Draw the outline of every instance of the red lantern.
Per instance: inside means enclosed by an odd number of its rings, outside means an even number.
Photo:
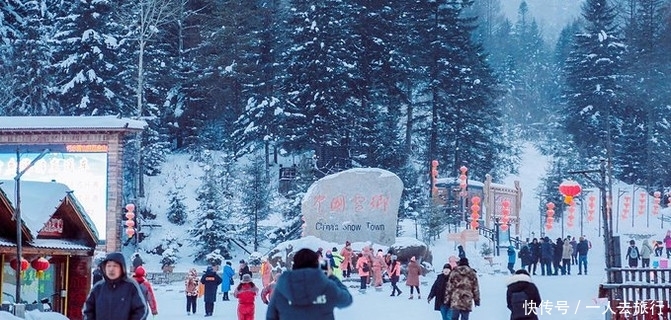
[[[31,266],[37,271],[37,278],[39,279],[43,279],[44,273],[50,266],[50,264],[48,260],[43,257],[41,257],[36,259],[31,262]]]
[[[127,219],[125,223],[127,227],[125,231],[125,232],[129,238],[133,237],[135,233],[135,229],[134,228],[135,224],[134,220],[135,216],[134,209],[135,211],[135,205],[131,203],[132,204],[127,204],[125,208],[126,208],[127,212],[126,212],[125,216]]]
[[[573,201],[573,197],[579,195],[582,190],[580,185],[576,182],[571,180],[566,180],[560,184],[559,189],[560,193],[564,196],[564,203],[569,204]]]
[[[16,258],[10,261],[10,267],[15,270],[18,271],[22,272],[26,270],[27,270],[30,265],[28,261],[22,257],[21,260],[20,270],[17,269],[18,267],[17,259]]]
[[[554,212],[555,204],[552,202],[548,202],[546,205],[547,209],[546,214],[547,218],[546,219],[546,225],[545,225],[548,230],[552,229],[552,224],[554,220],[553,215],[554,217],[555,211]]]
[[[479,215],[480,206],[479,205],[481,200],[479,196],[474,196],[471,200],[472,205],[471,208],[472,212],[470,225],[472,229],[476,229],[480,226],[478,220],[480,216]]]
[[[653,215],[657,215],[659,212],[660,205],[661,199],[661,192],[657,191],[655,191],[653,195],[654,195],[653,202],[653,212],[652,210]]]

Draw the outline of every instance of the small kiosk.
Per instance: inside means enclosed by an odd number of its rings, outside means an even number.
[[[98,240],[96,228],[71,190],[66,185],[55,182],[44,182],[24,181],[20,182],[22,229],[22,260],[17,259],[17,225],[14,219],[15,180],[0,180],[0,290],[3,302],[18,303],[22,302],[27,304],[26,310],[42,301],[48,301],[53,311],[63,314],[72,320],[82,319],[82,309],[90,288],[90,274],[92,259]],[[22,301],[15,301],[17,268],[21,270],[20,292]]]

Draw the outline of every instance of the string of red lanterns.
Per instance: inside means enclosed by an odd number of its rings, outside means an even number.
[[[646,209],[646,205],[647,195],[645,192],[641,192],[640,194],[639,192],[639,202],[637,214],[640,216],[644,215]]]
[[[473,196],[471,200],[472,205],[470,207],[472,212],[471,215],[471,220],[470,225],[472,229],[476,229],[480,226],[478,220],[480,216],[479,214],[480,208],[480,204],[481,200],[479,196]]]
[[[502,213],[501,224],[500,229],[504,232],[508,230],[508,224],[510,217],[510,202],[507,198],[502,201]]]
[[[628,213],[630,212],[631,200],[631,196],[627,195],[625,195],[624,199],[622,212],[621,215],[621,219],[626,220],[628,217]]]
[[[572,228],[574,225],[575,214],[576,210],[576,206],[575,201],[571,201],[571,202],[568,208],[568,213],[569,211],[567,225],[568,228]]]
[[[653,202],[653,206],[652,211],[653,215],[655,215],[659,214],[661,198],[661,192],[659,191],[655,191],[653,195],[654,195]]]
[[[594,220],[594,216],[596,209],[596,196],[591,194],[588,200],[588,210],[587,221],[590,222]]]
[[[125,208],[126,208],[127,212],[126,212],[125,216],[127,219],[125,223],[127,228],[125,232],[129,238],[133,237],[135,233],[135,224],[134,220],[135,216],[134,209],[135,211],[135,205],[133,204],[127,204]]]
[[[460,179],[460,190],[461,188],[460,196],[464,197],[466,196],[467,180],[467,175],[468,168],[465,166],[461,166],[459,170],[460,170],[459,181]]]
[[[551,230],[553,226],[554,217],[555,211],[554,212],[555,204],[552,202],[548,202],[546,205],[547,209],[546,214],[546,222],[545,227],[547,230]]]

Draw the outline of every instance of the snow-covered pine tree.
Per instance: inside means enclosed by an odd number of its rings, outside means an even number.
[[[267,218],[270,210],[269,204],[270,204],[271,193],[268,180],[265,174],[265,161],[260,155],[252,158],[250,163],[246,165],[242,173],[242,189],[245,191],[241,193],[242,210],[239,214],[240,219],[235,219],[239,226],[238,230],[240,235],[250,242],[254,243],[254,251],[258,251],[259,242],[264,240],[259,237],[266,233],[259,233],[258,223]]]
[[[234,204],[234,198],[231,193],[228,179],[232,172],[231,157],[217,157],[213,151],[205,150],[198,156],[202,159],[203,171],[202,182],[197,191],[197,200],[199,204],[194,225],[190,230],[191,242],[195,249],[194,254],[194,261],[203,261],[206,255],[217,249],[221,249],[230,245],[229,239],[234,231],[231,224],[231,217],[238,208]]]
[[[167,213],[167,220],[177,225],[183,225],[187,222],[188,214],[187,209],[184,203],[183,187],[178,186],[174,189],[172,189],[168,192],[167,196],[169,200],[169,207]]]
[[[167,230],[161,239],[161,243],[158,249],[161,253],[161,258],[160,262],[162,268],[166,266],[173,265],[178,262],[179,256],[179,251],[181,246],[183,245],[179,238],[175,233],[170,230]]]

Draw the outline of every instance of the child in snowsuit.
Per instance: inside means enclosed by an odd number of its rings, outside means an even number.
[[[233,293],[233,296],[237,298],[239,302],[237,312],[238,320],[254,320],[255,303],[255,298],[258,292],[258,287],[256,287],[252,280],[251,276],[248,274],[243,274],[241,282],[236,288]]]

